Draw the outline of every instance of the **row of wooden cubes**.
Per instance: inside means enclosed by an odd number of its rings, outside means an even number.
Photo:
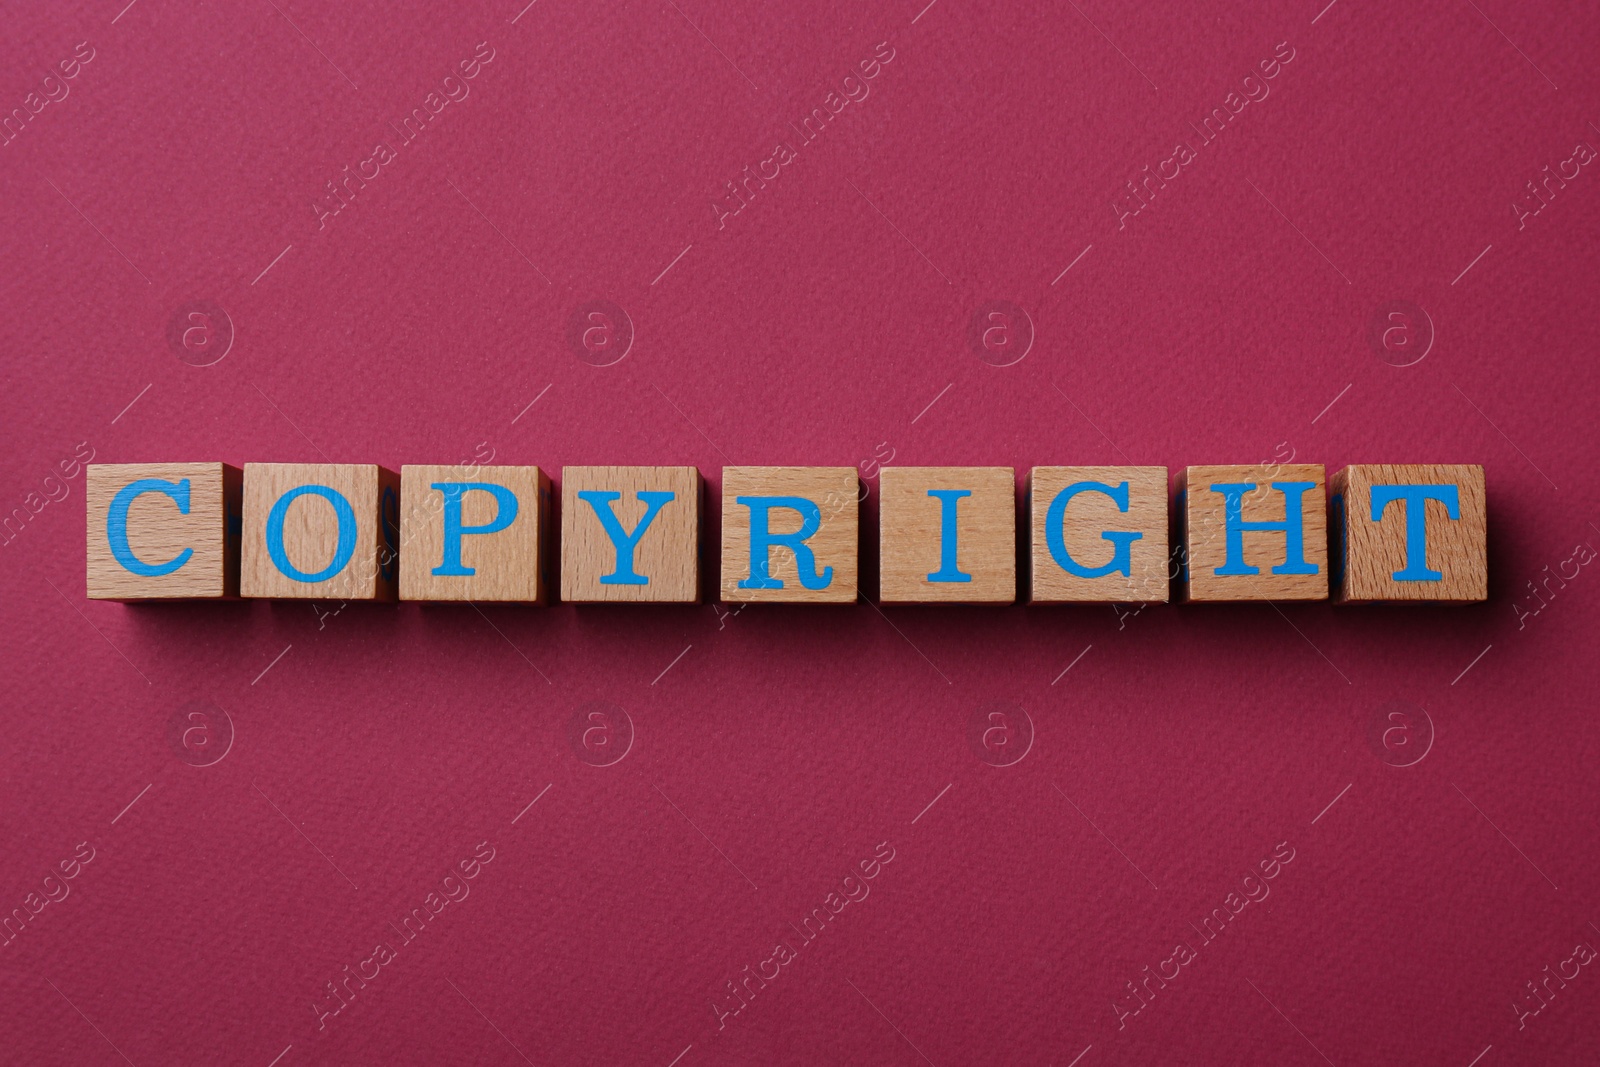
[[[1176,535],[1169,537],[1169,475],[1166,467],[1036,466],[1029,472],[1025,539],[1018,539],[1015,474],[1010,467],[888,467],[880,469],[880,600],[885,603],[1007,604],[1018,600],[1019,570],[1026,599],[1035,603],[1116,602],[1203,601],[1293,600],[1469,602],[1487,598],[1484,470],[1477,465],[1350,465],[1327,482],[1322,465],[1187,466],[1177,477]],[[88,472],[88,596],[121,600],[228,597],[546,602],[553,510],[548,477],[536,466],[403,466],[399,475],[374,465],[176,463],[91,465]],[[700,587],[701,478],[696,467],[564,467],[560,489],[560,600],[571,602],[696,602]],[[725,467],[723,473],[720,599],[730,602],[851,602],[857,599],[861,484],[853,467]]]

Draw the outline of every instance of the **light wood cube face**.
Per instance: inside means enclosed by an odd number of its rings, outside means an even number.
[[[1030,472],[1028,506],[1030,529],[1030,599],[1032,603],[1131,602],[1165,602],[1169,599],[1168,470],[1164,467],[1083,466],[1079,467],[1036,467]]]
[[[1180,510],[1185,528],[1185,575],[1180,585],[1187,600],[1198,602],[1274,600],[1311,601],[1329,598],[1325,472],[1321,464],[1254,464],[1187,467],[1180,481]]]
[[[396,473],[368,464],[250,464],[244,468],[241,592],[244,597],[298,599],[393,600],[397,593],[400,502],[400,480]]]
[[[401,469],[400,599],[411,601],[469,601],[541,603],[545,599],[544,565],[549,507],[549,481],[537,466],[405,465]]]
[[[1342,603],[1401,601],[1470,602],[1487,600],[1486,495],[1483,467],[1476,465],[1419,465],[1355,464],[1336,472],[1331,483],[1334,505],[1335,600]]]
[[[87,594],[90,599],[134,600],[157,599],[212,599],[239,595],[239,537],[241,470],[221,463],[167,463],[163,464],[90,464],[87,469]]]
[[[594,466],[562,468],[562,525],[561,600],[569,602],[619,602],[696,603],[699,598],[700,475],[695,467],[645,466]]]
[[[880,469],[880,602],[887,604],[952,603],[1007,604],[1016,600],[1015,471],[1008,467],[887,467]]]
[[[851,603],[857,599],[859,481],[855,467],[724,467],[723,472],[721,598],[724,602]]]

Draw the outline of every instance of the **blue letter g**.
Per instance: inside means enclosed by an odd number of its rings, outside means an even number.
[[[1131,544],[1144,536],[1140,531],[1103,531],[1101,537],[1112,544],[1114,549],[1111,560],[1100,567],[1086,567],[1073,559],[1067,549],[1064,536],[1065,509],[1073,497],[1084,492],[1097,492],[1109,497],[1124,514],[1129,510],[1129,482],[1123,481],[1114,487],[1101,482],[1083,481],[1067,486],[1052,500],[1045,519],[1047,546],[1054,561],[1069,573],[1079,578],[1096,579],[1118,572],[1131,578]]]

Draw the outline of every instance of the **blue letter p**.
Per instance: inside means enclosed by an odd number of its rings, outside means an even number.
[[[517,518],[518,502],[511,490],[502,485],[480,482],[460,482],[456,483],[431,483],[431,488],[444,495],[442,563],[430,572],[436,576],[471,576],[475,574],[475,568],[462,565],[461,559],[462,537],[469,534],[490,534],[506,529]],[[462,524],[462,497],[469,489],[489,492],[496,499],[496,514],[485,524],[467,526]]]

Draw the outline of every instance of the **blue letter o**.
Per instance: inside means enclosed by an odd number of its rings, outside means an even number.
[[[268,516],[265,534],[269,556],[277,568],[290,579],[305,583],[315,583],[327,580],[342,571],[352,558],[356,543],[357,523],[352,506],[344,496],[329,487],[318,485],[302,485],[291,490],[278,499]],[[286,555],[283,537],[283,529],[290,504],[302,495],[314,495],[327,500],[333,507],[338,523],[338,539],[333,558],[327,567],[314,573],[307,573],[296,568]]]

